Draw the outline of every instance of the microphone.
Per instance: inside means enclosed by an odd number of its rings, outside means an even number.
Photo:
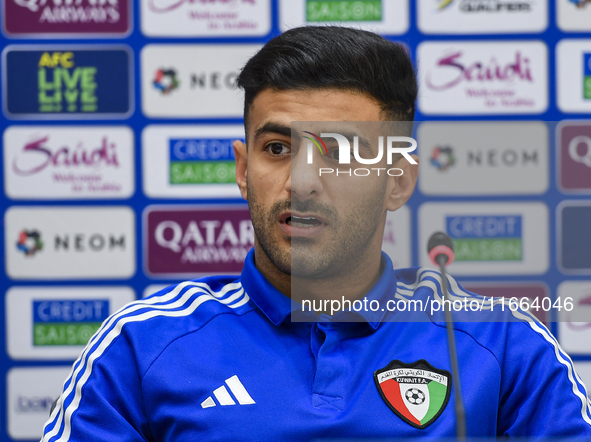
[[[445,266],[451,264],[454,260],[454,252],[453,243],[450,237],[444,232],[436,232],[429,238],[427,250],[428,248],[429,257],[434,264],[439,265],[442,279],[442,289],[445,301],[449,301],[450,309],[446,309],[444,305],[449,353],[452,370],[452,374],[455,381],[455,394],[456,430],[456,436],[459,441],[466,441],[466,420],[460,379],[459,368],[453,324],[453,319],[451,309],[451,301],[449,296]]]

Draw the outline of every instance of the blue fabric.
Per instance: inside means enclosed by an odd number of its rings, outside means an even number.
[[[46,427],[44,440],[83,441],[194,441],[201,440],[254,441],[305,441],[318,438],[356,438],[455,437],[454,389],[442,414],[426,429],[417,429],[402,420],[385,404],[374,382],[373,373],[396,359],[408,364],[424,359],[437,369],[450,370],[445,324],[440,315],[419,312],[412,316],[401,313],[339,313],[332,318],[323,315],[320,321],[296,322],[291,317],[311,315],[275,289],[257,270],[250,252],[241,277],[210,277],[168,288],[144,300],[130,304],[107,320],[74,365],[74,371]],[[591,437],[591,406],[568,358],[541,324],[515,320],[502,322],[462,322],[455,325],[469,437]],[[441,290],[439,273],[425,269],[394,270],[385,254],[382,276],[366,297],[382,303],[394,298],[420,300],[434,299]],[[452,296],[478,298],[466,292],[450,278]],[[360,322],[336,322],[343,315],[357,315]],[[242,395],[231,379],[237,379],[253,403]],[[223,405],[225,391],[233,404]],[[506,319],[497,309],[494,314]],[[405,318],[417,322],[399,322]]]

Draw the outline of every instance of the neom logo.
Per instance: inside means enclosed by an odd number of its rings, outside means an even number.
[[[351,164],[351,152],[356,163],[371,165],[381,162],[384,157],[384,138],[386,138],[386,150],[387,164],[391,165],[400,158],[393,159],[395,154],[401,155],[412,164],[418,164],[409,154],[417,148],[417,141],[410,137],[396,136],[378,136],[378,152],[375,158],[366,158],[368,153],[373,153],[372,144],[366,139],[357,135],[333,133],[323,133],[319,136],[311,132],[303,131],[313,137],[302,136],[308,140],[307,159],[307,164],[313,164],[314,153],[314,144],[318,149],[321,156],[339,164]],[[389,176],[399,176],[403,174],[403,170],[399,168],[382,168],[358,168],[346,170],[337,168],[319,168],[319,176],[336,173],[336,176],[342,175],[369,176],[374,170],[379,177],[382,171]],[[323,138],[332,138],[337,141],[338,148],[328,148]],[[410,147],[395,147],[393,143],[402,143],[410,143]],[[352,150],[349,139],[353,139],[353,148]],[[360,144],[364,155],[360,155]]]
[[[18,240],[16,245],[17,249],[25,254],[25,256],[34,256],[36,252],[43,250],[43,243],[41,239],[41,234],[36,230],[22,230],[19,234]]]
[[[105,235],[101,233],[97,233],[90,235],[80,233],[78,234],[65,234],[59,235],[57,233],[54,237],[54,250],[57,252],[62,251],[69,252],[67,251],[84,252],[90,250],[94,252],[100,252],[104,250],[110,251],[120,249],[118,250],[125,251],[126,236],[124,234],[120,235],[109,234]]]
[[[53,149],[47,146],[49,139],[48,135],[30,142],[24,146],[20,154],[13,159],[12,168],[14,173],[23,176],[33,175],[42,171],[49,167],[62,168],[75,168],[80,167],[96,169],[102,166],[119,167],[119,161],[117,155],[117,145],[113,142],[109,142],[107,136],[103,136],[100,147],[92,148],[86,148],[80,142],[74,147],[63,146],[57,149]]]
[[[177,78],[177,74],[175,69],[167,69],[161,68],[156,71],[153,83],[154,88],[161,91],[162,94],[165,95],[178,88],[180,83]]]
[[[235,83],[238,72],[233,71],[226,72],[213,71],[215,72],[209,72],[191,73],[190,78],[190,89],[209,89],[218,90],[224,88],[233,90],[237,88]]]
[[[489,167],[493,168],[500,167],[535,166],[539,165],[538,150],[513,149],[508,148],[506,149],[494,149],[470,150],[465,152],[465,164],[470,167]],[[457,159],[451,146],[442,147],[436,146],[433,150],[431,158],[431,164],[439,170],[443,172],[455,164]]]

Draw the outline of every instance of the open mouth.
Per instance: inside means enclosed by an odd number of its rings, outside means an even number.
[[[287,224],[293,227],[300,228],[309,228],[318,226],[323,223],[317,219],[313,217],[301,217],[293,215],[285,219]]]

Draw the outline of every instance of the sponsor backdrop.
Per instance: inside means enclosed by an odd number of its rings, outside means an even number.
[[[450,270],[466,287],[487,296],[524,296],[538,300],[571,297],[578,312],[536,312],[571,354],[584,380],[591,385],[591,44],[591,0],[1,0],[1,182],[2,234],[0,357],[0,441],[36,440],[72,363],[102,321],[125,304],[180,280],[209,274],[238,273],[254,238],[248,212],[235,184],[233,140],[244,138],[241,95],[233,85],[240,68],[267,40],[294,26],[332,23],[372,30],[407,46],[416,65],[420,83],[416,131],[421,168],[418,188],[408,205],[388,216],[383,246],[397,267],[428,265],[424,246],[432,230],[447,230],[456,245],[457,260]]]

